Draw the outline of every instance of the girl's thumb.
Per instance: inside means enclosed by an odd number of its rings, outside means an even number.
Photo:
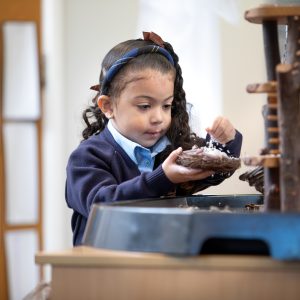
[[[170,153],[169,158],[170,161],[175,162],[178,157],[182,152],[183,151],[181,147],[178,148]]]

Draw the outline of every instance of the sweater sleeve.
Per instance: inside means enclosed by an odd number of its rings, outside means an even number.
[[[99,151],[95,153],[87,150],[80,149],[74,151],[69,160],[67,168],[66,197],[68,205],[83,216],[87,217],[90,211],[92,204],[100,202],[106,202],[124,200],[158,197],[164,195],[174,189],[175,185],[167,178],[161,166],[151,172],[144,173],[140,173],[137,168],[131,168],[116,151],[106,157],[102,157]]]
[[[211,176],[201,180],[184,183],[178,186],[177,191],[176,190],[177,195],[190,195],[205,189],[211,186],[217,185],[221,183],[226,179],[230,177],[234,174],[234,171],[230,172],[224,173],[216,173]],[[227,155],[238,158],[240,155],[242,143],[242,134],[236,130],[236,134],[234,139],[226,144],[222,145],[215,143],[213,143],[215,147],[217,147],[220,151],[225,152]],[[205,141],[209,142],[210,138],[208,134]]]

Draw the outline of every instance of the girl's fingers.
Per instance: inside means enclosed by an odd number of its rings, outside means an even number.
[[[196,180],[200,180],[206,178],[210,176],[215,173],[212,171],[205,171],[201,169],[195,169],[187,168],[186,171],[186,175],[190,181]]]
[[[214,134],[217,129],[219,128],[222,121],[222,117],[217,117],[213,122],[213,124],[209,127],[207,129],[208,133],[213,134]]]
[[[200,180],[208,177],[214,174],[214,172],[212,171],[205,171],[201,170],[201,172],[196,175],[195,176],[192,180]]]
[[[233,126],[228,119],[225,118],[220,116],[215,119],[212,126],[206,129],[209,134],[217,141],[220,143],[224,144],[234,139],[235,134],[235,130]]]

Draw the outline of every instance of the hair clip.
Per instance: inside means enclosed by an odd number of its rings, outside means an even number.
[[[164,48],[164,42],[160,36],[153,32],[143,32],[143,37],[145,41],[151,41],[158,45],[159,46],[163,48]]]
[[[96,85],[94,85],[90,87],[91,90],[98,91],[99,93],[100,89],[100,85],[98,84]]]

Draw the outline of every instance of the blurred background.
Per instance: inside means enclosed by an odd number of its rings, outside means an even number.
[[[129,39],[142,37],[142,31],[153,31],[172,44],[179,57],[183,75],[187,100],[191,105],[191,124],[195,132],[205,136],[205,127],[210,125],[215,116],[225,115],[244,136],[242,155],[257,155],[263,146],[263,121],[261,113],[262,106],[266,100],[266,95],[251,95],[246,92],[247,84],[266,82],[266,76],[261,26],[249,23],[244,18],[245,10],[267,3],[297,3],[297,1],[219,0],[154,0],[150,1],[142,0],[39,0],[39,8],[40,59],[42,88],[36,96],[37,102],[32,110],[25,104],[24,109],[29,117],[21,119],[15,109],[22,105],[24,93],[29,92],[28,83],[35,75],[28,75],[23,95],[15,80],[6,78],[9,66],[21,68],[13,57],[9,58],[10,49],[20,50],[27,48],[10,46],[10,40],[14,40],[19,29],[6,21],[15,21],[4,14],[1,18],[3,55],[1,62],[2,78],[2,124],[3,136],[1,164],[12,171],[7,175],[3,166],[1,173],[6,180],[1,186],[3,190],[1,220],[1,249],[2,276],[0,282],[2,286],[7,286],[7,294],[12,299],[19,299],[32,289],[40,279],[40,272],[34,265],[34,253],[40,248],[48,251],[72,248],[71,211],[66,205],[64,196],[65,180],[65,169],[69,155],[81,141],[81,132],[83,128],[82,113],[95,94],[89,87],[98,83],[101,62],[105,54],[117,43]],[[39,234],[30,238],[8,237],[12,229],[16,230],[31,229],[24,219],[28,206],[24,189],[32,183],[23,182],[24,190],[19,184],[23,180],[18,169],[18,153],[12,154],[19,146],[15,143],[26,126],[17,126],[24,123],[37,127],[37,135],[29,134],[29,138],[37,139],[40,143],[38,154],[28,147],[29,154],[21,160],[27,162],[26,170],[36,169],[36,173],[27,176],[36,178],[33,183],[38,185],[37,192],[32,196],[38,198],[39,204],[31,204],[37,215],[33,218],[36,222]],[[205,194],[240,194],[257,193],[255,189],[237,178],[246,170],[244,166],[220,186],[209,188],[201,193]],[[8,214],[13,221],[14,213],[8,212],[10,207],[12,211],[20,204],[19,212],[22,216],[19,221],[26,225],[11,227],[7,222]],[[16,263],[15,259],[22,247],[28,250],[27,254]],[[34,30],[30,26],[25,30],[30,40],[34,41]],[[13,195],[16,199],[13,205],[6,202],[9,195]],[[49,281],[51,274],[47,268],[43,274]],[[13,1],[14,11],[18,11],[19,1]],[[5,94],[5,87],[12,90],[12,94]],[[6,99],[18,99],[11,107],[7,104],[14,100]],[[0,4],[7,5],[7,0],[0,0]],[[41,159],[34,162],[34,153]],[[25,273],[29,279],[24,281]],[[33,89],[38,88],[32,82]],[[5,136],[11,136],[7,142]],[[28,0],[28,5],[35,1]],[[39,207],[43,208],[38,215]],[[23,141],[26,145],[26,136]]]

